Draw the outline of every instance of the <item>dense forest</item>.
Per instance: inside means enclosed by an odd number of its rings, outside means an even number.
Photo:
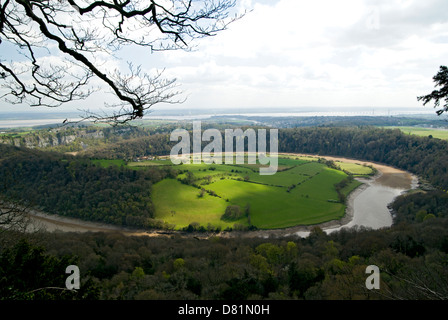
[[[399,129],[383,129],[367,127],[363,128],[299,128],[279,130],[279,148],[281,152],[296,152],[325,155],[336,155],[350,158],[387,164],[413,173],[427,180],[432,184],[444,190],[448,189],[448,141],[427,137],[419,137],[402,133]]]
[[[106,168],[93,164],[89,159],[77,159],[71,156],[33,150],[28,150],[0,144],[0,175],[2,179],[0,190],[2,195],[15,200],[22,199],[29,206],[39,208],[49,213],[124,226],[137,227],[151,227],[154,223],[154,211],[151,201],[151,185],[172,174],[170,169],[152,169],[141,171],[131,170],[118,167],[110,167]]]
[[[320,127],[318,128],[292,128],[279,130],[279,152],[294,153],[303,153],[349,157],[355,159],[378,162],[397,167],[411,172],[427,180],[432,184],[442,189],[448,189],[448,141],[429,137],[421,137],[405,134],[398,129],[383,129],[372,127]],[[178,142],[170,142],[169,133],[158,133],[149,136],[126,140],[97,149],[94,148],[85,152],[85,156],[96,158],[131,159],[135,157],[154,155],[169,155],[171,147]],[[269,151],[269,134],[267,140]],[[203,142],[204,147],[208,142]]]
[[[427,299],[437,300],[448,298],[448,218],[436,218],[417,223],[396,225],[389,229],[377,230],[354,229],[341,231],[328,235],[316,228],[309,237],[301,239],[296,237],[277,239],[212,237],[202,240],[198,238],[175,235],[168,237],[131,237],[116,233],[55,233],[33,234],[15,245],[4,246],[0,255],[1,299],[108,299],[116,300],[143,299],[203,299],[226,300],[263,299]],[[61,295],[56,290],[46,287],[64,287],[61,265],[65,262],[77,264],[81,271],[81,290]],[[366,265],[376,264],[381,270],[381,290],[366,290]],[[15,234],[2,234],[11,242]]]
[[[0,299],[280,299],[448,299],[448,293],[448,173],[448,143],[442,140],[405,135],[398,130],[385,130],[368,127],[364,128],[296,128],[279,130],[279,151],[342,156],[385,163],[410,171],[429,181],[435,188],[431,191],[421,191],[401,196],[392,204],[394,223],[390,228],[375,230],[361,228],[345,229],[328,235],[316,227],[307,238],[290,237],[280,238],[244,238],[235,233],[229,237],[211,235],[207,238],[178,233],[159,237],[133,237],[115,233],[49,233],[21,234],[10,231],[0,231]],[[150,185],[174,173],[164,169],[135,171],[122,168],[104,168],[94,165],[89,159],[0,145],[1,151],[0,169],[2,194],[11,197],[19,197],[46,208],[59,208],[53,212],[82,217],[88,209],[94,219],[126,225],[139,224],[142,216],[151,220],[152,210],[149,202],[145,205]],[[162,132],[149,137],[133,138],[133,143],[119,142],[108,147],[122,157],[135,156],[135,148],[140,148],[139,154],[164,153],[169,136]],[[69,263],[77,264],[81,271],[81,290],[61,293],[52,288],[64,286],[61,266]],[[366,290],[366,265],[376,264],[381,269],[381,290]],[[107,154],[103,148],[100,156]]]

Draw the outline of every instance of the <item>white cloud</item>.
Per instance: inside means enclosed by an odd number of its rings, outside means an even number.
[[[166,68],[165,76],[177,78],[188,98],[182,108],[241,107],[327,106],[420,106],[415,97],[433,88],[432,77],[438,70],[439,66],[448,64],[448,22],[446,18],[448,4],[447,0],[429,0],[425,1],[409,0],[317,0],[313,1],[293,0],[240,0],[235,11],[241,12],[245,9],[254,9],[240,20],[230,25],[228,30],[219,33],[214,37],[202,39],[195,43],[199,46],[192,52],[177,51],[156,53],[152,55],[138,51],[124,51],[123,56],[132,61],[136,60],[148,70]],[[98,58],[102,65],[118,66],[117,62],[112,62],[102,56]]]
[[[276,106],[336,105],[359,106],[367,105],[390,106],[419,106],[415,96],[422,94],[422,90],[432,86],[432,76],[437,72],[439,65],[446,65],[448,53],[448,33],[440,11],[446,4],[439,0],[432,0],[427,2],[398,0],[393,1],[325,0],[311,1],[281,0],[276,2],[244,1],[244,6],[252,6],[253,11],[225,31],[212,38],[199,43],[197,52],[187,53],[179,52],[166,56],[170,74],[179,76],[179,81],[191,93],[185,108],[201,105],[205,107]]]

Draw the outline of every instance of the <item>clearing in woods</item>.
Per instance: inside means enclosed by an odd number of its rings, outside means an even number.
[[[343,199],[362,183],[352,179],[348,180],[349,175],[369,175],[373,173],[372,168],[359,164],[336,162],[330,163],[322,159],[308,157],[281,155],[278,160],[278,172],[273,175],[259,175],[259,164],[250,165],[246,163],[238,165],[219,164],[187,164],[173,165],[170,160],[152,160],[128,163],[127,166],[138,169],[160,165],[170,165],[179,171],[176,179],[165,179],[153,185],[152,198],[156,214],[155,218],[175,226],[175,229],[181,229],[191,225],[224,229],[239,226],[254,226],[260,229],[269,229],[284,228],[299,225],[311,225],[342,218],[346,207]],[[349,182],[339,188],[335,186],[343,181]],[[223,216],[228,211],[228,215]]]

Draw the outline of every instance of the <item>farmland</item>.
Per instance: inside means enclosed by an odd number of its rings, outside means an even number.
[[[441,139],[448,140],[448,130],[446,129],[427,128],[419,127],[396,127],[406,134],[410,134],[420,136],[427,137],[432,136],[430,137]]]
[[[173,166],[177,171],[177,177],[163,180],[153,185],[152,198],[155,209],[155,218],[172,225],[177,229],[185,228],[190,225],[224,229],[253,226],[260,229],[268,229],[283,228],[298,225],[310,225],[341,218],[345,212],[345,204],[340,195],[344,198],[361,183],[347,177],[351,174],[372,174],[372,169],[356,164],[334,163],[331,167],[322,159],[306,157],[283,156],[278,159],[279,163],[278,173],[271,175],[260,175],[258,171],[260,164],[243,164],[237,165],[219,164],[185,164]],[[128,167],[142,169],[159,165],[171,165],[170,160],[150,160],[146,161],[128,163]],[[229,205],[240,212],[240,216],[231,221],[221,218]],[[350,180],[338,193],[335,186],[340,182]]]

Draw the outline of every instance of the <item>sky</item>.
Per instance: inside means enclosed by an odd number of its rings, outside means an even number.
[[[175,52],[164,56],[168,74],[176,77],[184,90],[189,94],[185,107],[292,107],[359,106],[369,108],[377,106],[390,107],[422,107],[415,97],[431,92],[434,87],[432,79],[441,65],[448,64],[448,2],[444,0],[427,0],[423,1],[401,0],[368,1],[364,0],[325,0],[303,1],[294,0],[262,1],[239,1],[240,8],[253,9],[246,16],[215,37],[201,41],[195,53]]]
[[[235,11],[251,10],[243,18],[230,25],[228,29],[212,37],[197,40],[195,49],[191,52],[179,51],[160,52],[151,54],[142,50],[124,50],[120,56],[141,65],[144,70],[164,69],[164,76],[175,78],[186,101],[182,104],[171,106],[164,105],[156,106],[156,110],[173,108],[187,110],[191,109],[230,108],[234,109],[251,108],[277,108],[350,107],[371,108],[380,107],[401,107],[427,111],[431,106],[423,107],[416,97],[429,93],[435,88],[432,79],[442,65],[448,65],[448,1],[444,0],[315,0],[311,1],[293,0],[238,0]],[[86,102],[97,107],[103,104],[104,95],[98,93]]]

